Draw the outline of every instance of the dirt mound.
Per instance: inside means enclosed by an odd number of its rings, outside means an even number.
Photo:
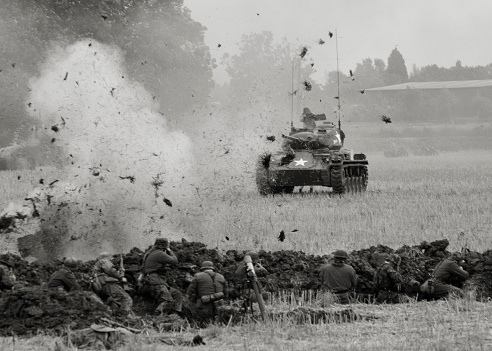
[[[42,284],[48,281],[50,275],[62,266],[62,261],[58,260],[48,263],[30,263],[15,255],[0,255],[0,259],[10,262],[19,281],[24,287],[14,291],[4,292],[0,301],[0,335],[6,335],[11,333],[24,334],[49,329],[63,328],[69,326],[73,329],[86,328],[98,318],[110,314],[105,305],[90,292],[90,274],[95,261],[81,262],[74,273],[85,292],[67,293],[54,292],[43,288]],[[418,299],[422,298],[412,280],[422,283],[429,277],[432,270],[437,263],[449,254],[446,250],[449,243],[446,239],[429,243],[425,242],[415,246],[404,246],[396,250],[382,245],[351,252],[347,263],[353,266],[359,278],[356,291],[361,301],[370,301],[374,291],[373,276],[378,266],[392,253],[397,253],[402,257],[401,272],[406,280],[402,287],[403,292]],[[259,251],[259,256],[268,274],[258,278],[264,290],[276,294],[283,290],[300,297],[304,291],[320,289],[318,268],[328,260],[329,256],[317,256],[295,251],[285,251],[271,252]],[[171,248],[177,255],[179,262],[178,267],[169,267],[167,278],[169,284],[185,293],[194,273],[198,272],[201,262],[207,260],[213,261],[218,272],[222,273],[229,283],[229,298],[233,300],[241,297],[241,290],[244,282],[236,280],[234,274],[238,263],[242,260],[244,253],[233,250],[223,252],[213,249],[208,249],[202,242],[171,242]],[[465,283],[476,291],[477,299],[484,300],[492,297],[492,249],[483,253],[471,252],[464,252],[465,263],[463,267],[472,277]],[[134,287],[139,272],[144,251],[135,247],[122,257],[130,286]],[[134,310],[137,315],[146,316],[152,313],[155,307],[152,301],[145,301],[132,289],[130,293],[134,299]],[[120,256],[116,255],[112,258],[115,266],[119,266]]]

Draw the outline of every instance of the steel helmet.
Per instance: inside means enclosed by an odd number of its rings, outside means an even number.
[[[398,266],[401,264],[401,257],[399,255],[395,254],[390,254],[387,260],[390,262],[391,262]]]
[[[337,250],[332,253],[332,254],[334,258],[339,259],[348,259],[348,255],[346,251],[342,250]]]
[[[66,266],[68,268],[76,268],[77,266],[77,261],[76,259],[72,257],[69,257],[64,260],[64,266]]]

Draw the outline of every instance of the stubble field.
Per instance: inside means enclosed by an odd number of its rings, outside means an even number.
[[[445,238],[450,241],[449,250],[458,250],[465,246],[474,251],[482,252],[492,248],[491,242],[492,222],[490,215],[492,208],[492,155],[484,150],[467,153],[447,153],[431,157],[384,158],[381,154],[369,155],[369,186],[366,194],[340,197],[315,189],[315,192],[263,198],[251,191],[238,196],[233,192],[209,197],[201,203],[201,207],[190,205],[194,218],[201,223],[201,232],[190,238],[220,249],[262,249],[268,251],[291,249],[313,254],[325,254],[339,248],[350,251],[380,244],[395,248]],[[352,307],[358,313],[379,317],[372,320],[338,324],[299,324],[287,318],[281,321],[225,327],[212,326],[201,332],[207,343],[203,350],[453,350],[486,350],[492,348],[492,339],[489,304],[466,299],[435,302],[423,302],[393,306],[357,304]],[[1,172],[1,209],[10,201],[20,199],[39,182],[40,171]],[[41,336],[32,339],[18,341],[8,337],[0,341],[0,350],[54,350],[60,339]],[[155,344],[146,345],[142,336],[137,336],[135,342],[123,349],[158,350],[181,348]],[[286,232],[286,240],[280,243],[276,238],[282,229]],[[44,170],[40,173],[46,178],[47,172],[57,172]],[[198,210],[206,203],[206,210]]]

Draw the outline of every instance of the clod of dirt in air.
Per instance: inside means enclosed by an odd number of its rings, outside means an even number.
[[[44,184],[44,179],[41,178],[39,181],[39,184]]]
[[[282,230],[279,235],[278,238],[279,241],[282,242],[285,240],[285,232]]]
[[[92,45],[92,43],[89,43],[88,46],[91,47]]]
[[[221,46],[220,42],[217,47],[220,48]]]
[[[299,230],[295,229],[290,232],[297,232]]]
[[[17,179],[20,180],[21,178],[20,174],[19,176],[18,174]]]
[[[331,32],[329,32],[329,37],[332,38],[333,37],[333,33]]]
[[[60,180],[55,180],[49,184],[49,187],[52,187],[55,183],[59,181]]]
[[[67,71],[63,80],[66,81],[68,76],[68,72]]]
[[[301,52],[300,55],[301,59],[302,57],[303,59],[306,54],[308,50],[306,47],[303,47]]]
[[[269,136],[266,137],[267,141],[274,142],[276,139],[277,138],[273,135]]]
[[[321,45],[322,45],[326,42],[324,40],[320,38],[318,43]]]
[[[113,96],[114,96],[113,93],[116,88],[111,88],[110,94]]]
[[[381,120],[387,124],[390,123],[392,123],[391,119],[385,115],[384,114],[381,116]]]
[[[312,88],[312,84],[306,80],[303,83],[305,90],[310,91]]]
[[[337,96],[335,96],[334,99],[339,99],[339,97]]]
[[[124,176],[126,177],[119,176],[119,178],[123,180],[126,179],[130,180],[131,183],[134,183],[136,179],[135,176]]]
[[[314,63],[309,64],[311,65],[312,68],[314,65]]]
[[[350,77],[353,77],[353,71],[351,70],[349,70]]]
[[[14,69],[16,64],[16,63],[13,63],[11,64]]]
[[[31,108],[32,103],[30,102],[27,104],[29,108],[30,106]]]
[[[101,19],[102,17],[104,21],[105,20],[109,17],[106,15],[101,15]]]
[[[52,138],[51,141],[51,143],[54,143],[56,140],[56,138]]]
[[[169,199],[165,198],[164,197],[163,202],[170,207],[172,207],[172,203]]]
[[[361,90],[358,91],[362,94],[366,93],[365,92],[365,89]]]
[[[228,236],[225,236],[225,238],[228,242],[230,240]]]
[[[52,131],[56,132],[60,131],[59,130],[58,126],[54,125],[51,127],[51,129]]]

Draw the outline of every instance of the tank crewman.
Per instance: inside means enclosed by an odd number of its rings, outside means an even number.
[[[374,281],[376,293],[376,301],[379,303],[397,303],[409,301],[409,297],[400,292],[402,283],[404,282],[402,275],[398,272],[401,261],[401,257],[396,254],[391,254],[382,265],[378,268],[374,277]]]
[[[57,271],[53,274],[51,276],[48,282],[48,288],[57,289],[63,290],[68,292],[77,290],[81,290],[81,288],[76,280],[72,270],[75,270],[77,268],[78,264],[76,259],[72,257],[69,257],[64,260],[63,267]]]
[[[258,302],[254,292],[251,283],[249,275],[248,277],[246,258],[247,256],[251,257],[252,263],[254,266],[254,270],[257,277],[264,277],[270,273],[261,265],[258,253],[252,251],[248,251],[245,255],[242,261],[238,265],[235,272],[235,281],[244,287],[243,292],[247,300],[251,302]],[[262,296],[265,301],[269,298],[269,294],[267,292],[263,292]],[[261,290],[261,285],[259,281],[258,285]]]
[[[210,261],[204,261],[201,265],[200,272],[196,273],[188,288],[187,293],[189,300],[195,304],[196,312],[200,320],[207,323],[213,320],[217,314],[217,307],[219,307],[227,291],[227,283],[223,275],[216,272],[213,263]]]
[[[303,112],[300,119],[303,124],[304,129],[313,130],[316,128],[316,124],[315,122],[316,118],[314,114],[311,112],[309,108],[305,107],[304,106]]]
[[[2,260],[0,260],[0,291],[5,290],[10,290],[15,286],[16,282],[16,277],[13,272],[12,269],[12,264],[6,261]]]
[[[123,272],[116,270],[116,269],[110,259],[112,255],[107,252],[101,252],[94,266],[94,274],[98,280],[102,287],[99,295],[103,298],[107,298],[106,302],[111,308],[114,314],[119,315],[128,316],[131,312],[133,301],[132,299],[122,286],[121,283],[126,283],[126,279]]]
[[[152,248],[145,253],[143,260],[143,279],[140,291],[141,295],[147,295],[156,300],[159,304],[156,311],[161,313],[174,311],[181,315],[183,300],[183,296],[180,291],[169,286],[166,280],[166,265],[175,265],[179,262],[176,256],[169,247],[169,241],[165,238],[157,238]]]
[[[357,282],[357,276],[354,269],[349,265],[345,263],[348,258],[347,252],[343,250],[336,250],[333,254],[333,262],[322,265],[319,270],[319,274],[323,291],[332,292],[337,298],[339,303],[348,305],[350,293],[355,289]]]
[[[463,297],[465,292],[456,285],[461,285],[461,283],[469,278],[469,273],[462,268],[462,264],[464,263],[463,258],[460,252],[454,252],[449,255],[449,257],[437,264],[433,271],[432,277],[421,285],[421,291],[429,295],[429,296],[437,299],[447,297],[452,294]]]

